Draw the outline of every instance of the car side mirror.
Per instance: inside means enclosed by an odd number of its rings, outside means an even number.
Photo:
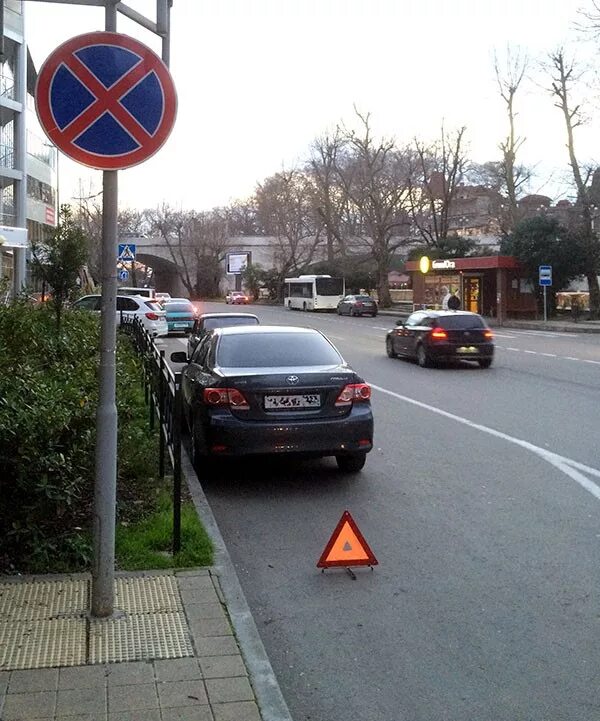
[[[403,320],[400,319],[396,321],[396,326],[403,326],[404,324]]]
[[[170,358],[171,362],[176,363],[187,363],[187,356],[185,351],[179,351],[171,353]]]

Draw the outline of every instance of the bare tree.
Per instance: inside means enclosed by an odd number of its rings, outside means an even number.
[[[322,223],[315,215],[312,184],[306,174],[296,169],[284,170],[268,178],[257,187],[256,196],[259,221],[267,234],[275,237],[277,245],[277,258],[282,278],[290,272],[299,273],[314,261],[316,251],[322,241]]]
[[[494,62],[495,73],[500,95],[504,102],[508,120],[508,133],[506,137],[500,144],[500,149],[502,153],[502,160],[499,167],[508,201],[505,217],[501,218],[501,227],[504,232],[512,230],[520,219],[518,204],[519,190],[530,180],[531,172],[523,166],[519,166],[516,162],[517,153],[526,139],[517,136],[515,128],[515,98],[526,72],[528,64],[527,56],[509,48],[507,52],[505,69],[500,68],[500,63],[496,55]]]
[[[589,185],[591,170],[584,170],[577,159],[575,149],[574,131],[583,123],[582,106],[572,98],[574,88],[582,73],[577,71],[574,61],[567,58],[563,47],[550,54],[551,92],[555,100],[555,106],[563,113],[567,137],[567,147],[570,165],[577,194],[579,236],[586,262],[586,277],[588,282],[590,297],[590,316],[595,319],[600,318],[600,287],[598,281],[600,270],[600,244],[593,227],[592,203]]]
[[[230,208],[225,208],[194,214],[190,221],[190,236],[196,268],[195,294],[202,297],[216,297],[219,293],[219,285],[222,275],[222,263],[231,247],[229,224]]]
[[[467,166],[467,158],[464,150],[466,129],[464,126],[449,134],[442,125],[440,139],[427,145],[415,137],[410,170],[408,176],[410,207],[412,219],[426,246],[443,250],[448,244],[448,237],[451,230],[452,208],[458,187],[463,179]]]
[[[175,210],[168,203],[164,203],[155,209],[149,209],[144,212],[151,233],[159,235],[165,243],[169,251],[173,263],[180,279],[191,297],[195,295],[195,280],[189,269],[189,261],[193,253],[191,248],[195,214],[189,211]]]
[[[316,211],[323,223],[326,236],[327,260],[330,263],[334,261],[336,246],[342,257],[346,255],[346,246],[343,234],[344,217],[347,206],[347,199],[339,178],[337,168],[341,162],[341,158],[348,145],[341,128],[337,127],[332,134],[326,133],[314,141],[311,150],[311,155],[308,165],[308,171],[314,186],[314,198]]]
[[[409,224],[408,213],[409,190],[406,182],[408,166],[407,153],[398,149],[393,138],[374,139],[370,124],[370,114],[362,114],[356,111],[360,124],[360,132],[346,130],[345,135],[348,151],[336,164],[337,172],[348,200],[348,217],[376,264],[378,298],[381,307],[389,307],[391,303],[388,275],[394,253],[401,246],[406,244],[407,239],[400,231]]]

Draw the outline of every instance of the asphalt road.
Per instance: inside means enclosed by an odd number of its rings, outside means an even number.
[[[589,721],[600,718],[600,606],[598,602],[600,525],[600,422],[600,336],[496,329],[496,361],[489,371],[469,366],[428,370],[385,356],[383,338],[394,318],[351,318],[290,312],[279,308],[248,306],[265,323],[308,325],[324,330],[348,360],[374,387],[375,446],[362,473],[349,477],[338,474],[333,459],[302,463],[280,462],[232,464],[204,485],[290,710],[296,721]],[[341,569],[319,573],[315,565],[343,510],[350,510],[380,563],[373,571],[359,570],[355,582]],[[180,340],[168,339],[168,348],[183,349]],[[205,310],[229,309],[215,304]]]

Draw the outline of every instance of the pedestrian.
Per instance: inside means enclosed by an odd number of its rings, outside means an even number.
[[[448,300],[447,302],[447,306],[449,310],[456,310],[460,309],[461,305],[460,299],[456,294],[452,294]]]

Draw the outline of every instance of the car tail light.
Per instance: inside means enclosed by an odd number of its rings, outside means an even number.
[[[492,331],[490,330],[485,330],[484,333],[484,337],[487,339],[492,340],[494,336]]]
[[[359,384],[347,384],[342,390],[338,396],[335,403],[337,407],[349,406],[354,402],[361,402],[368,401],[371,396],[371,387],[365,383]]]
[[[360,301],[357,301],[355,304],[356,307],[362,307],[363,305],[364,304]]]
[[[160,316],[157,313],[153,312],[147,312],[145,315],[147,319],[154,321],[159,320]]]
[[[245,397],[239,390],[231,388],[205,388],[203,394],[204,403],[212,407],[231,407],[237,410],[249,410],[250,407]]]
[[[431,333],[431,337],[436,340],[447,340],[448,336],[446,331],[442,328],[440,327],[436,327],[432,329]]]

